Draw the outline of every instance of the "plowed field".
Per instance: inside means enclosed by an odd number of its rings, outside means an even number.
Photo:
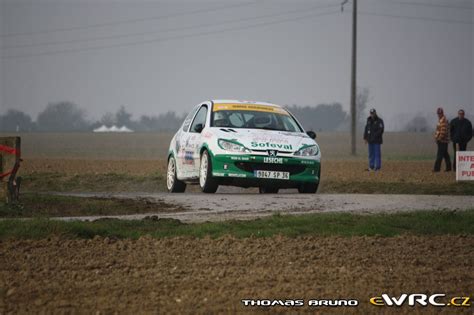
[[[243,306],[240,299],[295,299],[350,298],[359,300],[360,306],[353,310],[362,313],[380,312],[382,308],[370,305],[369,298],[385,293],[397,296],[403,293],[444,293],[448,296],[464,296],[474,293],[474,276],[472,268],[474,261],[474,238],[470,236],[403,236],[390,238],[372,237],[341,238],[337,237],[308,237],[290,238],[278,236],[270,238],[252,238],[238,239],[230,237],[215,239],[206,238],[200,239],[188,238],[154,239],[146,237],[136,240],[116,240],[97,237],[91,240],[48,239],[36,241],[0,241],[0,313],[155,313],[238,313],[260,310]],[[438,311],[445,313],[459,312],[460,308],[413,308],[406,306],[393,309],[393,313],[433,312]],[[322,308],[321,313],[333,312],[340,313],[348,309]],[[283,307],[273,307],[270,313],[290,311]],[[311,311],[315,309],[299,308],[300,312]],[[465,313],[472,312],[472,308],[464,308]]]

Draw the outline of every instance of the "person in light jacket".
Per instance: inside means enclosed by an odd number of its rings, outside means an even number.
[[[436,128],[436,131],[434,135],[435,141],[437,145],[437,155],[433,171],[435,172],[439,172],[441,168],[441,163],[444,158],[446,165],[446,170],[447,172],[451,171],[451,163],[450,156],[448,150],[448,145],[450,141],[450,129],[449,122],[444,113],[444,109],[440,107],[437,109],[438,121]]]

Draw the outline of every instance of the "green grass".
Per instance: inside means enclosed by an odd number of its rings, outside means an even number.
[[[373,194],[397,194],[442,195],[474,195],[474,183],[470,182],[435,183],[424,183],[402,182],[375,182],[353,181],[343,181],[327,180],[322,183],[321,193],[350,193]]]
[[[241,238],[250,237],[269,237],[275,235],[283,235],[292,237],[301,236],[372,236],[377,235],[388,237],[404,234],[425,235],[439,235],[448,234],[459,235],[474,234],[474,209],[467,211],[420,211],[385,214],[362,215],[345,213],[334,213],[312,214],[298,216],[276,215],[263,219],[248,221],[230,221],[213,223],[185,224],[173,219],[146,219],[139,221],[105,219],[91,222],[72,221],[68,222],[46,219],[33,219],[29,220],[7,219],[0,221],[0,239],[39,239],[54,236],[70,238],[92,238],[97,235],[102,237],[135,239],[145,235],[157,238],[182,236],[199,237],[208,236],[214,238],[226,235],[230,235]]]

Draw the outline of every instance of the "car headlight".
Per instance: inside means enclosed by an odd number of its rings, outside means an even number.
[[[312,146],[307,146],[302,148],[293,154],[296,156],[314,156],[318,155],[319,151],[319,147],[316,145],[310,145]]]
[[[232,152],[246,153],[250,153],[251,151],[241,144],[235,141],[220,139],[218,140],[218,145],[224,150]]]

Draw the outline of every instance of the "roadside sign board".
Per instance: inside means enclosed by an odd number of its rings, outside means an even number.
[[[456,181],[463,181],[474,180],[474,151],[456,151]]]

